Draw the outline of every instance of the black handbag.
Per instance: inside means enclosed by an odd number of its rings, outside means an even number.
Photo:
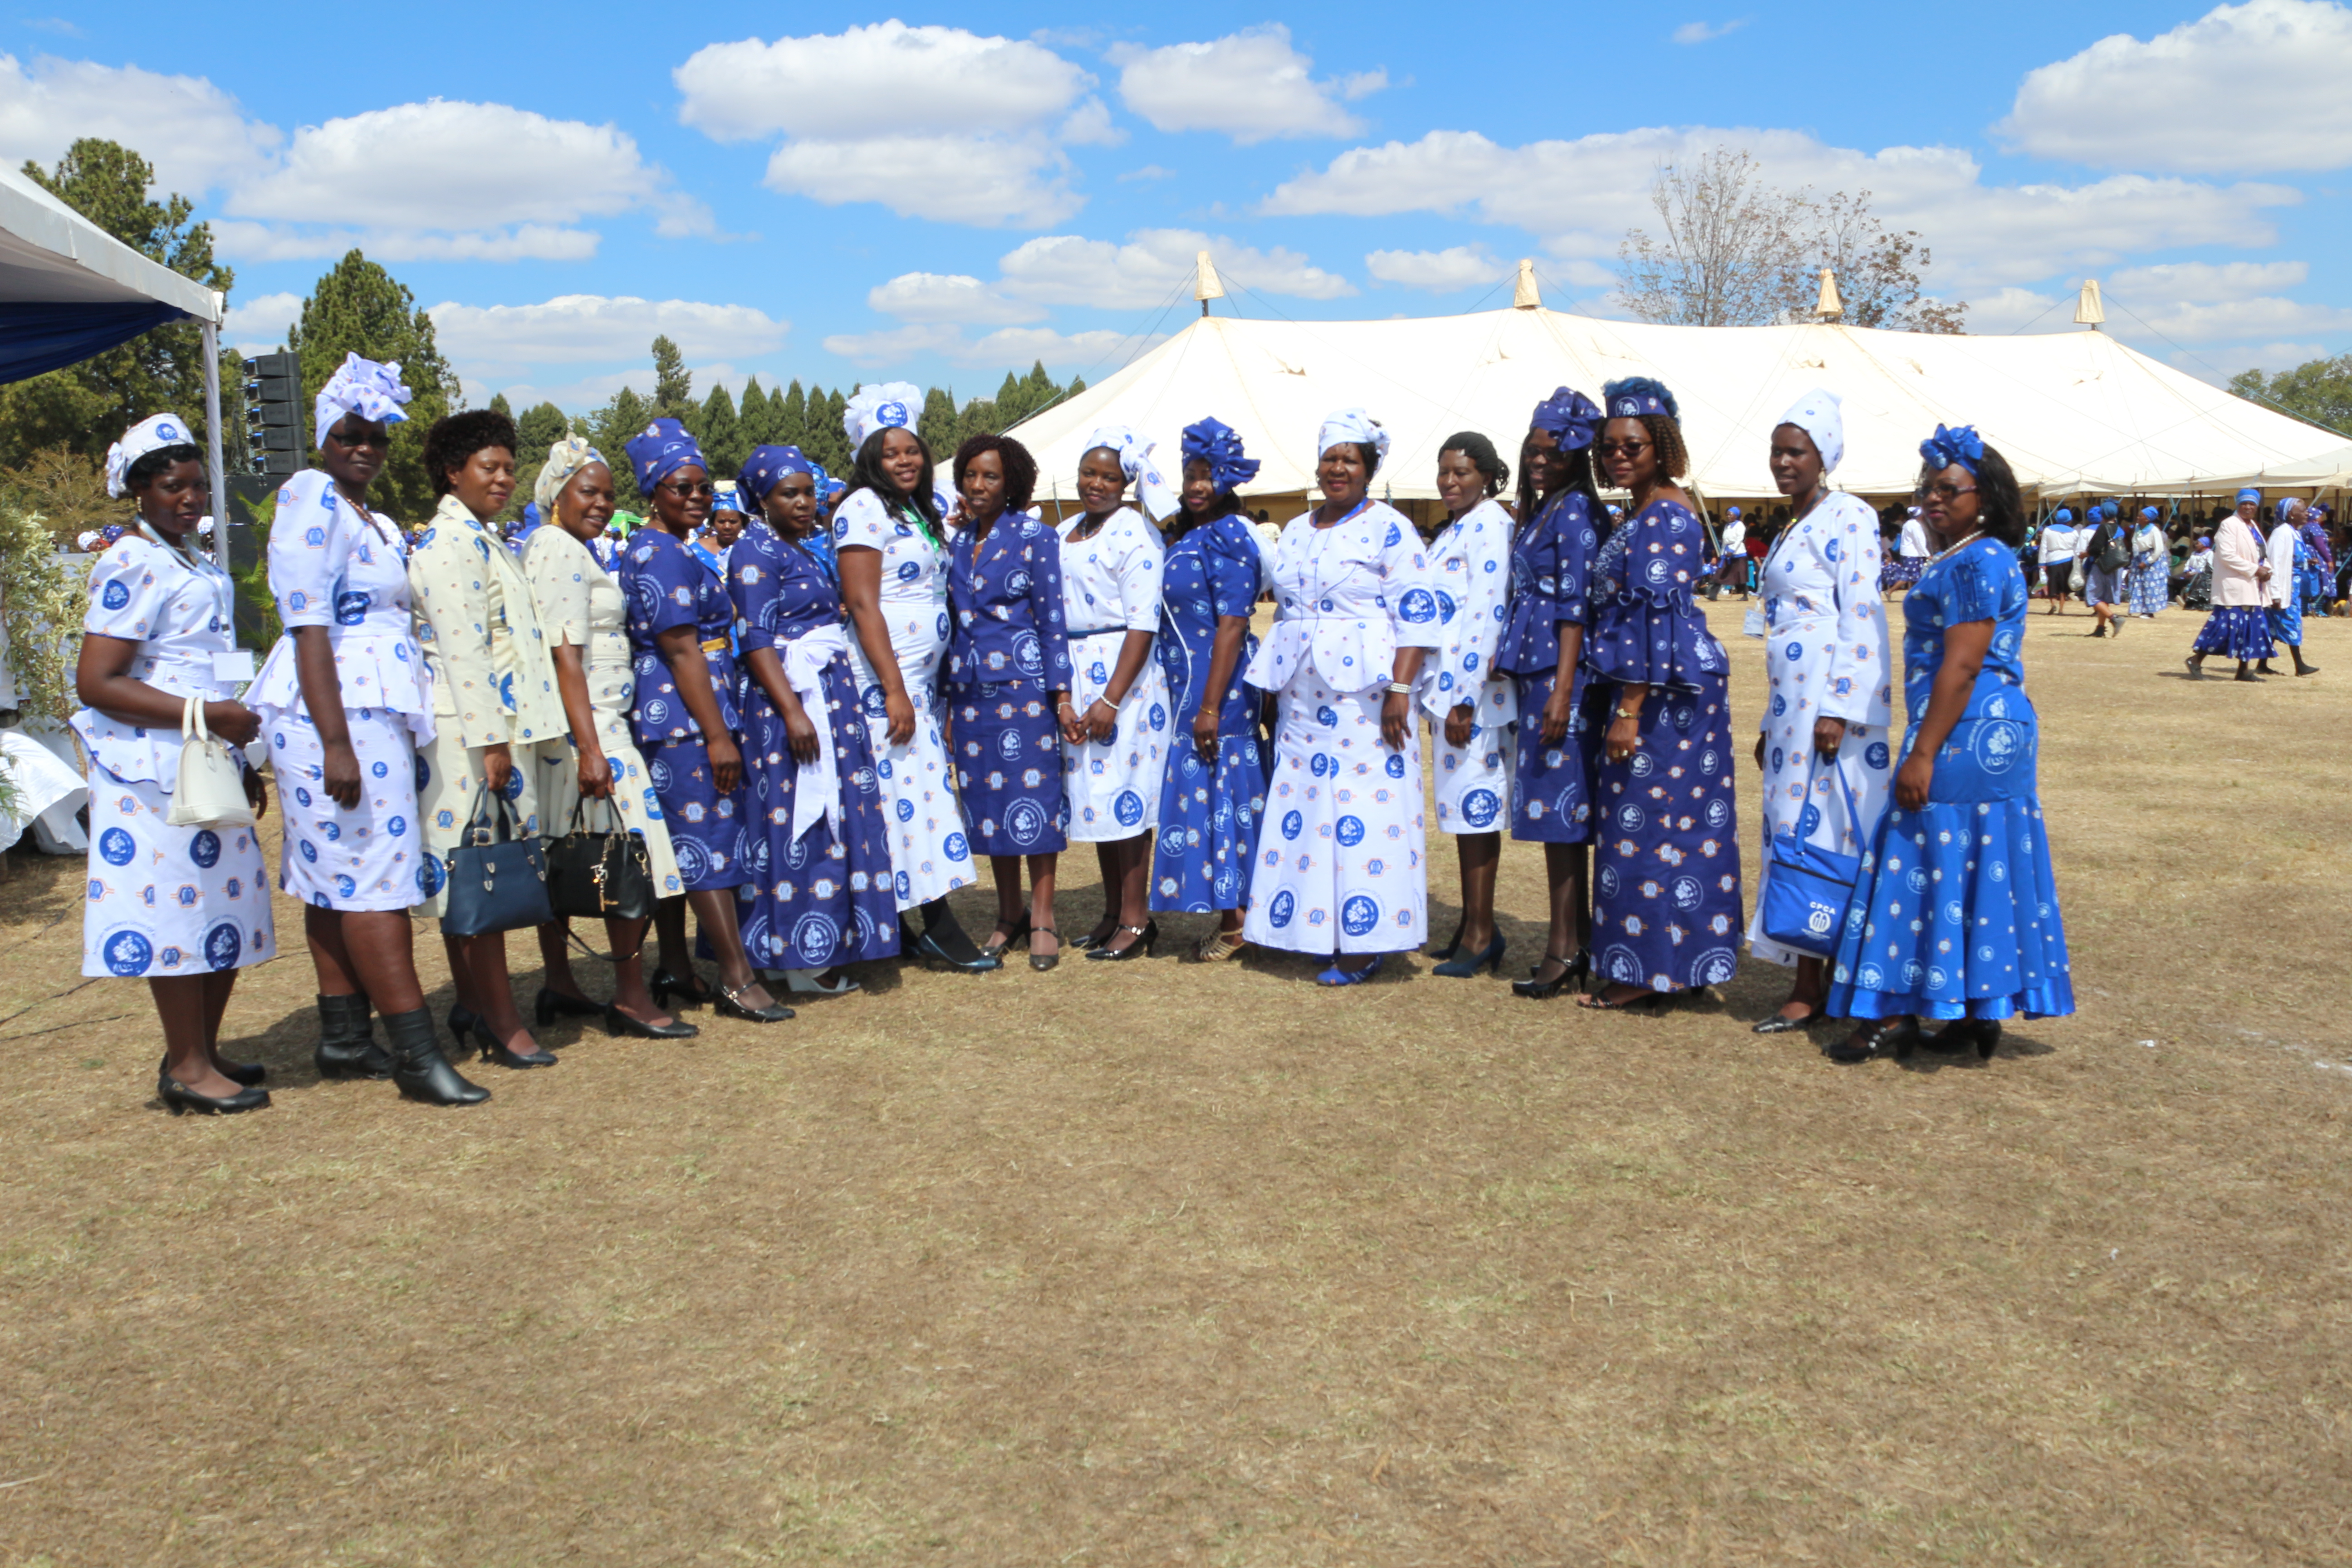
[[[501,796],[486,787],[460,843],[449,857],[442,931],[445,935],[461,938],[537,926],[551,920],[545,859],[536,838],[518,837],[511,805]]]
[[[651,917],[656,895],[649,851],[642,834],[626,828],[612,799],[602,797],[612,831],[589,831],[583,821],[589,797],[583,795],[576,805],[566,834],[551,842],[548,850],[548,889],[551,907],[556,917],[634,920]]]

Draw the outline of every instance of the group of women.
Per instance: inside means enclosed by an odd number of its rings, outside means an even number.
[[[855,989],[845,966],[902,953],[964,970],[1057,966],[1056,859],[1072,840],[1095,844],[1106,894],[1100,921],[1073,942],[1093,961],[1150,954],[1162,912],[1217,915],[1193,956],[1215,963],[1258,946],[1317,956],[1326,985],[1358,985],[1428,937],[1423,727],[1440,826],[1459,847],[1463,916],[1434,972],[1462,978],[1503,963],[1494,906],[1501,834],[1544,845],[1549,895],[1545,954],[1517,992],[1538,999],[1588,977],[1590,1008],[1644,1006],[1732,979],[1744,919],[1727,658],[1695,600],[1706,556],[1674,395],[1647,377],[1609,384],[1600,404],[1564,386],[1534,408],[1512,469],[1484,435],[1452,437],[1437,458],[1446,522],[1430,539],[1371,493],[1391,438],[1362,409],[1332,414],[1318,432],[1319,503],[1263,551],[1236,493],[1258,470],[1234,430],[1212,418],[1185,428],[1174,474],[1134,431],[1097,430],[1080,462],[1077,516],[1052,525],[1033,515],[1035,462],[1008,437],[965,441],[942,494],[910,385],[864,388],[845,415],[856,466],[822,549],[818,469],[793,447],[760,447],[736,480],[747,521],[724,554],[693,548],[717,489],[692,436],[660,418],[625,446],[650,514],[608,572],[590,552],[614,507],[611,464],[576,437],[552,447],[534,486],[541,520],[517,558],[489,528],[516,489],[516,432],[490,410],[440,420],[425,445],[440,504],[412,540],[365,501],[407,397],[394,370],[352,356],[317,399],[320,464],[279,492],[268,563],[286,635],[237,700],[226,582],[190,545],[204,491],[202,463],[168,416],[127,433],[110,468],[141,520],[93,574],[78,717],[101,810],[92,850],[85,972],[150,978],[166,1026],[159,1092],[172,1109],[235,1112],[268,1103],[260,1068],[219,1058],[217,1033],[235,969],[275,953],[254,830],[170,825],[181,703],[194,695],[214,734],[268,748],[285,822],[279,886],[299,900],[319,984],[320,1076],[390,1079],[408,1097],[446,1106],[487,1100],[445,1052],[413,963],[410,915],[443,912],[452,853],[492,830],[551,839],[592,814],[643,839],[658,895],[650,919],[608,920],[613,1001],[591,1002],[572,970],[563,922],[543,925],[535,1021],[598,1013],[614,1034],[688,1037],[680,1004],[763,1023],[790,1017],[761,975],[806,994]],[[2033,778],[2038,732],[2021,668],[2023,511],[2007,464],[1964,428],[1925,443],[1920,518],[1937,548],[1905,599],[1907,730],[1896,745],[1875,515],[1827,483],[1843,451],[1837,398],[1811,393],[1773,432],[1770,466],[1792,514],[1764,563],[1747,631],[1766,640],[1769,694],[1756,743],[1769,845],[1749,949],[1797,970],[1790,999],[1759,1032],[1856,1019],[1828,1054],[1848,1061],[1908,1047],[1922,1017],[1948,1020],[1936,1042],[1990,1053],[2002,1018],[2071,1011],[2065,952]],[[552,1066],[513,1003],[503,934],[444,936],[457,993],[449,1035],[503,1068]],[[1773,880],[1845,865],[1852,896],[1796,934],[1768,920]],[[997,920],[976,944],[945,901],[975,876],[990,860]]]

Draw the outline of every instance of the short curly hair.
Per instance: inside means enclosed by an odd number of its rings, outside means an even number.
[[[495,409],[479,409],[448,415],[433,424],[425,437],[424,458],[436,497],[448,494],[452,488],[449,475],[484,449],[502,447],[512,456],[518,451],[519,437],[511,417]]]
[[[959,497],[968,467],[979,457],[993,451],[999,456],[1006,483],[1006,511],[1026,511],[1032,503],[1038,473],[1035,459],[1021,441],[1003,435],[980,434],[968,438],[959,446],[952,461],[953,482]]]

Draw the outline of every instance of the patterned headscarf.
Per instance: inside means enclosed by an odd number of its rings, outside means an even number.
[[[153,416],[129,429],[108,451],[105,465],[107,494],[117,499],[126,495],[128,469],[146,454],[171,447],[195,444],[186,424],[175,415],[167,413]]]
[[[1390,434],[1364,410],[1359,407],[1340,410],[1327,416],[1318,428],[1316,449],[1318,457],[1340,442],[1356,443],[1372,447],[1379,460],[1385,461],[1391,444]]]
[[[536,480],[532,498],[543,521],[554,521],[557,515],[557,500],[562,490],[585,467],[607,461],[583,437],[570,435],[551,446],[548,458]]]
[[[1528,425],[1553,434],[1560,451],[1576,451],[1591,446],[1604,417],[1600,407],[1580,393],[1563,385],[1534,409]]]
[[[816,485],[816,492],[821,498],[824,490],[818,468],[795,446],[761,445],[750,453],[739,471],[738,485],[754,509],[762,509],[769,494],[786,474],[809,474]]]
[[[347,413],[388,426],[407,421],[404,406],[413,399],[414,392],[400,382],[399,362],[378,363],[367,360],[352,351],[319,393],[314,403],[313,440],[322,442],[335,423]]]
[[[1106,426],[1096,429],[1087,439],[1081,453],[1105,447],[1116,453],[1126,479],[1138,485],[1142,510],[1154,522],[1169,517],[1175,509],[1178,499],[1175,489],[1167,482],[1156,459],[1156,445],[1127,426]]]
[[[1209,464],[1213,492],[1221,496],[1255,479],[1262,466],[1258,460],[1246,458],[1243,440],[1234,429],[1211,416],[1182,429],[1180,456],[1186,466],[1197,460]]]
[[[1784,415],[1780,422],[1804,430],[1815,446],[1822,460],[1824,474],[1835,470],[1843,455],[1843,436],[1841,397],[1826,389],[1816,387],[1801,397]]]
[[[922,401],[921,390],[910,383],[898,382],[873,384],[861,388],[845,405],[843,422],[853,457],[875,431],[889,427],[912,428]]]
[[[638,490],[648,495],[667,476],[688,465],[708,468],[708,463],[695,438],[675,418],[656,418],[638,436],[627,440],[625,448],[633,466]]]
[[[1973,426],[1947,427],[1939,423],[1933,436],[1921,443],[1920,456],[1931,469],[1937,470],[1958,464],[1973,475],[1977,474],[1986,448]],[[2062,511],[2058,521],[2071,521],[2071,515]]]
[[[1678,421],[1678,403],[1669,389],[1661,382],[1653,377],[1636,376],[1605,383],[1603,391],[1608,415],[1611,418],[1657,416]]]

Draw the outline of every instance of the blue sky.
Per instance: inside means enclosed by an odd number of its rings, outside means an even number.
[[[318,275],[352,242],[392,268],[428,308],[471,393],[592,406],[625,379],[646,386],[646,345],[657,330],[680,342],[698,381],[910,379],[978,395],[1034,359],[1098,380],[1151,330],[1182,325],[1193,251],[1217,255],[1242,313],[1344,318],[1464,311],[1533,256],[1551,305],[1612,314],[1610,265],[1661,160],[1720,145],[1752,151],[1780,185],[1872,192],[1881,216],[1927,237],[1933,293],[1969,300],[1972,331],[2069,330],[2078,280],[2101,278],[2116,336],[2199,375],[2284,365],[2352,347],[2352,290],[2341,188],[2352,159],[2352,10],[2323,0],[2255,0],[2239,6],[1990,4],[1966,11],[1840,4],[1515,11],[1464,6],[1181,7],[1119,15],[1048,5],[998,13],[762,6],[406,5],[392,12],[255,5],[233,13],[29,2],[0,25],[0,156],[52,160],[75,135],[108,135],[139,148],[212,222],[238,278],[231,341],[268,347]]]

